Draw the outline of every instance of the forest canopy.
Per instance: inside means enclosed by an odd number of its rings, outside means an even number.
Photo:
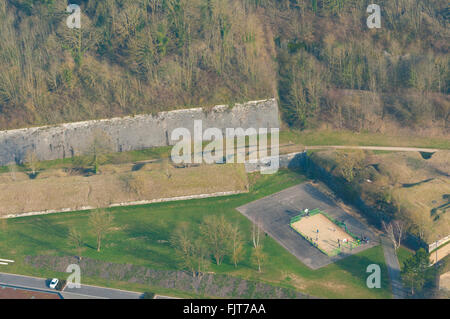
[[[80,5],[82,14],[82,29],[69,29],[66,24],[68,2],[60,0],[0,0],[0,130],[21,127],[162,111],[189,106],[204,106],[275,97],[279,100],[284,122],[291,128],[302,129],[330,126],[334,128],[386,132],[399,128],[425,128],[434,134],[448,134],[450,128],[449,67],[449,6],[445,0],[378,0],[382,16],[381,29],[369,29],[366,24],[368,0],[135,0],[69,1]]]

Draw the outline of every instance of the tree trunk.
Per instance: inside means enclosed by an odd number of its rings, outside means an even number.
[[[101,237],[99,236],[97,236],[97,251],[100,252],[101,246]]]

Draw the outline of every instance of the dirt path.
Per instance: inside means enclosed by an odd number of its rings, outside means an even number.
[[[372,146],[305,146],[306,150],[327,149],[356,149],[365,150],[388,151],[411,152],[419,152],[434,153],[439,151],[439,149],[425,148],[400,147],[392,147]]]

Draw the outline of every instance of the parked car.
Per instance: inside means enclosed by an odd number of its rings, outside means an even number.
[[[57,285],[58,285],[59,281],[57,278],[53,278],[55,279],[52,279],[49,285],[50,288],[52,289],[56,289]]]

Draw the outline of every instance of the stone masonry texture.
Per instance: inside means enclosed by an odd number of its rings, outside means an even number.
[[[257,130],[261,128],[280,128],[277,100],[273,99],[236,104],[232,107],[225,105],[216,106],[209,110],[201,108],[196,108],[162,112],[155,115],[151,114],[101,120],[96,120],[63,124],[59,125],[0,131],[0,165],[5,165],[22,162],[28,152],[34,152],[39,160],[50,160],[66,158],[81,155],[87,151],[93,140],[93,136],[101,131],[103,136],[107,136],[113,151],[121,152],[173,145],[178,141],[171,141],[171,132],[177,128],[188,128],[193,137],[194,120],[202,120],[203,131],[212,127],[221,129],[225,135],[225,128],[240,128],[244,129],[253,128]]]

